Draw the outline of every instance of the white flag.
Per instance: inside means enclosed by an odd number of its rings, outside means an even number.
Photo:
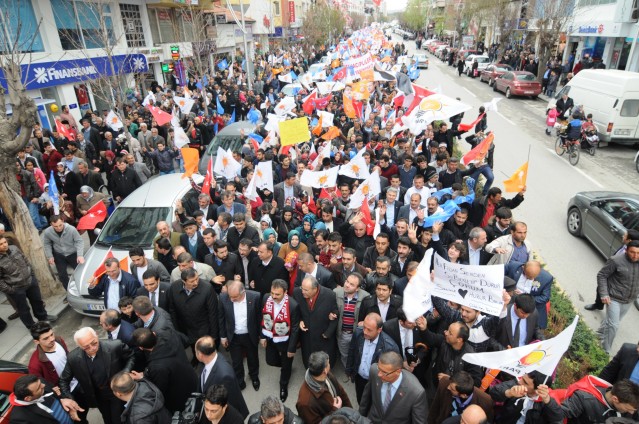
[[[365,199],[369,201],[374,198],[381,193],[381,186],[379,174],[377,170],[374,170],[366,180],[360,184],[355,192],[351,197],[351,200],[349,204],[349,209],[354,209],[359,208],[362,203]]]
[[[485,111],[493,111],[498,112],[498,107],[497,103],[504,98],[502,97],[496,97],[498,98],[494,98],[489,102],[484,103],[483,106],[485,107]]]
[[[312,75],[309,73],[305,73],[299,77],[299,82],[308,90],[310,90],[313,82]]]
[[[369,169],[363,156],[367,149],[361,149],[348,163],[340,167],[339,174],[347,176],[351,178],[360,179],[367,179],[370,175]]]
[[[431,295],[434,284],[430,278],[430,267],[433,253],[433,249],[429,248],[426,252],[416,271],[415,275],[411,278],[404,291],[403,298],[403,309],[409,321],[414,322],[420,316],[432,309],[432,300]]]
[[[330,156],[332,141],[330,140],[326,142],[326,143],[320,150],[318,154],[315,158],[310,165],[310,169],[313,170],[321,166],[322,162],[324,158],[330,158]]]
[[[324,171],[316,171],[304,170],[304,171],[300,179],[300,185],[305,186],[309,186],[315,188],[330,188],[335,186],[336,184],[338,173],[338,167],[334,167]]]
[[[173,142],[176,147],[181,148],[188,145],[189,141],[190,141],[188,137],[182,127],[178,125],[179,126],[173,126],[174,132]]]
[[[380,208],[376,208],[375,211],[375,225],[373,233],[373,238],[376,239],[377,235],[381,233],[380,214]]]
[[[225,151],[223,148],[219,147],[218,148],[216,159],[213,171],[217,174],[225,177],[228,179],[233,180],[238,174],[241,169],[242,165],[234,159],[232,154],[229,150]]]
[[[320,95],[324,96],[329,93],[333,91],[333,86],[336,84],[333,82],[316,82],[317,90],[319,91]]]
[[[569,348],[579,317],[575,316],[573,322],[559,334],[553,338],[543,341],[537,342],[516,348],[501,351],[481,353],[465,354],[462,358],[465,362],[492,369],[498,369],[516,377],[520,377],[532,371],[537,371],[548,376],[552,375],[563,355]]]
[[[276,105],[275,110],[275,114],[280,115],[278,116],[283,116],[294,108],[296,107],[295,99],[294,98],[290,96],[286,96]]]
[[[258,193],[257,193],[255,181],[256,181],[256,176],[255,171],[249,183],[246,188],[245,195],[249,200],[254,201],[258,198]]]
[[[195,100],[193,99],[182,97],[174,96],[174,100],[180,109],[180,111],[184,114],[186,114],[190,113],[192,108],[195,103]]]
[[[266,161],[262,162],[259,162],[257,166],[255,167],[253,179],[255,182],[255,187],[262,190],[267,189],[271,192],[275,191],[274,190],[273,180],[272,161]]]
[[[316,111],[317,115],[322,118],[322,128],[330,128],[334,123],[334,114],[329,112],[318,110]]]
[[[150,106],[155,104],[156,100],[155,95],[151,92],[149,92],[149,93],[145,98],[143,101],[142,105],[145,106]]]
[[[279,80],[286,83],[292,83],[292,77],[289,72],[288,74],[278,76],[278,80]]]
[[[111,110],[108,114],[106,118],[106,122],[108,126],[112,128],[114,131],[118,131],[123,128],[123,124],[119,117],[115,114],[113,110]]]

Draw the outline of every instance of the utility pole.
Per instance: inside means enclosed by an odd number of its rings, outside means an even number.
[[[248,89],[251,90],[252,88],[252,79],[253,75],[251,71],[252,67],[252,60],[251,53],[248,49],[247,36],[247,32],[245,22],[244,9],[244,5],[243,0],[240,0],[240,8],[242,25],[243,41],[244,48],[245,54],[246,67],[247,83]]]

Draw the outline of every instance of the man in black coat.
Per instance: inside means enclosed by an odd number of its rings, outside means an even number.
[[[339,231],[345,241],[344,246],[347,247],[352,248],[356,251],[357,259],[357,263],[362,264],[364,257],[367,248],[374,245],[374,240],[372,236],[367,235],[366,226],[361,220],[362,216],[361,212],[358,213],[351,216],[350,220],[344,223],[339,229]]]
[[[526,345],[533,341],[544,339],[542,332],[539,327],[538,320],[538,315],[535,304],[535,301],[532,295],[524,293],[514,297],[514,301],[507,308],[507,312],[505,317],[501,318],[494,339],[505,349],[509,347],[515,348]]]
[[[427,348],[422,348],[416,347],[420,344],[425,344],[423,332],[417,327],[416,322],[412,322],[408,320],[403,310],[400,307],[397,312],[397,318],[390,319],[385,322],[383,326],[383,331],[390,336],[400,349],[400,353],[404,359],[404,368],[412,372],[421,380],[421,376],[415,371],[416,367],[416,362],[408,362],[407,354],[407,347],[410,354],[415,354],[417,358],[421,360],[421,366],[427,353]]]
[[[384,322],[397,317],[397,313],[402,304],[402,298],[396,294],[392,294],[393,286],[393,282],[388,279],[380,279],[374,289],[376,293],[366,297],[362,302],[359,313],[357,318],[359,322],[363,321],[366,316],[370,313],[379,314]]]
[[[310,354],[316,351],[325,351],[329,356],[330,361],[333,367],[336,359],[336,340],[335,336],[338,320],[338,311],[335,293],[330,289],[320,285],[318,280],[311,275],[306,275],[303,279],[300,287],[295,288],[293,296],[299,305],[300,313],[300,338],[302,350],[302,357],[304,365],[307,369]]]
[[[491,187],[486,196],[476,198],[472,203],[468,219],[475,225],[481,227],[487,226],[489,220],[496,212],[500,207],[507,207],[512,210],[518,206],[524,201],[525,187],[514,197],[510,199],[503,198],[501,189],[497,187]]]
[[[310,275],[316,278],[320,285],[332,290],[337,286],[333,273],[320,264],[315,262],[313,256],[309,253],[301,253],[298,258],[298,264],[299,268],[295,283],[295,287],[300,287],[304,277]]]
[[[229,228],[227,234],[227,238],[226,240],[229,245],[230,250],[237,250],[241,239],[246,238],[253,242],[253,246],[257,246],[260,242],[259,234],[257,230],[246,223],[246,218],[244,213],[238,212],[233,217],[233,222],[234,226]]]
[[[71,382],[75,377],[83,391],[86,408],[98,408],[105,424],[120,424],[120,416],[124,409],[124,403],[114,396],[109,386],[110,379],[117,373],[121,371],[131,372],[134,364],[134,353],[127,345],[118,340],[107,340],[99,341],[96,331],[89,327],[84,327],[74,333],[74,339],[79,346],[67,354],[67,362],[60,378],[59,385],[61,392],[61,397],[73,399],[71,391]]]
[[[171,286],[170,283],[160,281],[158,272],[148,270],[143,273],[143,287],[138,288],[136,295],[148,297],[151,301],[153,307],[159,307],[165,310],[168,310],[168,292]]]
[[[630,343],[624,343],[612,360],[604,367],[599,376],[602,379],[614,385],[617,382],[624,379],[630,379],[639,362],[639,345]],[[636,378],[633,382],[637,383]]]
[[[81,407],[73,400],[65,398],[59,399],[55,396],[50,385],[44,380],[33,374],[28,374],[17,379],[13,387],[13,394],[16,398],[11,401],[14,406],[11,412],[10,424],[31,424],[35,423],[44,424],[59,424],[61,421],[57,418],[68,420],[67,422],[71,423],[71,417],[78,418],[77,413]],[[54,411],[59,412],[61,417],[54,416]],[[37,399],[42,399],[41,402],[36,402]],[[69,412],[65,412],[68,408]]]
[[[199,278],[196,269],[188,268],[181,272],[181,281],[174,282],[169,290],[168,303],[169,312],[172,320],[177,330],[185,334],[188,338],[188,344],[192,346],[199,337],[209,335],[215,339],[218,339],[218,301],[217,296],[210,283]]]
[[[113,170],[110,182],[110,189],[116,201],[120,202],[139,187],[143,184],[142,183],[136,171],[128,166],[124,158],[118,158],[116,161],[116,169]]]
[[[273,245],[268,242],[261,242],[258,247],[257,254],[258,257],[253,259],[248,266],[248,275],[249,287],[263,295],[267,294],[270,290],[272,281],[278,278],[289,282],[289,274],[284,265],[284,260],[278,257],[273,255]]]
[[[176,411],[182,411],[190,394],[198,391],[197,377],[186,357],[182,346],[172,343],[171,339],[159,337],[149,328],[140,328],[134,331],[133,337],[136,345],[147,355],[147,365],[143,373],[133,371],[132,376],[135,380],[146,379],[152,382],[161,391],[165,400],[164,405],[172,415]]]
[[[243,359],[244,355],[246,355],[249,372],[254,389],[258,391],[260,386],[259,373],[259,364],[258,351],[261,315],[261,298],[259,293],[251,290],[246,290],[242,282],[237,280],[231,280],[226,284],[227,292],[220,295],[220,331],[221,345],[229,350],[236,377],[241,389],[246,386]],[[238,317],[235,311],[236,305],[238,309]]]
[[[198,250],[204,245],[204,241],[198,229],[197,223],[193,220],[190,219],[182,223],[182,227],[185,233],[180,235],[180,245],[184,247],[191,255],[193,258],[197,258]]]
[[[104,296],[104,303],[106,308],[111,309],[119,310],[118,303],[121,298],[125,296],[135,297],[139,286],[138,280],[131,274],[121,269],[119,261],[115,258],[111,257],[106,259],[104,263],[106,269],[104,274],[98,279],[92,277],[89,281],[88,294],[95,297]],[[111,298],[110,293],[110,285],[118,285],[118,294],[117,298]]]
[[[248,408],[244,399],[239,385],[232,367],[225,358],[218,354],[215,347],[215,340],[207,335],[197,340],[195,347],[195,353],[196,357],[199,362],[195,369],[198,380],[199,393],[206,393],[209,387],[222,384],[228,391],[228,401],[241,415],[244,420],[249,414]]]
[[[228,243],[222,240],[216,240],[213,246],[214,250],[214,254],[207,254],[204,259],[204,263],[212,267],[215,272],[216,276],[223,276],[224,278],[223,283],[232,280],[238,279],[243,282],[243,267],[238,255],[229,251]]]

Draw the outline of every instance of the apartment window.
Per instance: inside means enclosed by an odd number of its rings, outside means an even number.
[[[113,27],[113,19],[111,6],[105,3],[84,1],[66,0],[51,0],[52,8],[61,43],[64,50],[84,49],[103,48],[116,42]]]
[[[280,16],[280,5],[279,1],[275,1],[274,3],[273,1],[273,7],[274,13],[276,16]]]
[[[177,42],[178,40],[176,36],[176,27],[174,24],[172,13],[170,9],[156,8],[148,8],[153,39],[155,44]]]
[[[145,47],[146,45],[139,5],[129,4],[124,4],[120,3],[120,13],[124,28],[127,43],[127,47],[131,48],[140,47]]]
[[[28,0],[17,1],[13,0],[0,0],[0,4],[2,16],[0,23],[2,27],[2,40],[0,43],[0,52],[7,52],[13,50],[13,45],[17,46],[18,51],[23,52],[40,52],[45,51],[38,27],[38,22],[35,16],[31,2]]]

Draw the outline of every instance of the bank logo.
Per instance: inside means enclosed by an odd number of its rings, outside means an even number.
[[[41,84],[46,83],[50,80],[49,79],[47,73],[47,69],[43,67],[39,67],[34,69],[34,72],[37,83]]]
[[[143,58],[137,57],[133,59],[133,66],[135,70],[140,70],[144,69],[145,66]]]

